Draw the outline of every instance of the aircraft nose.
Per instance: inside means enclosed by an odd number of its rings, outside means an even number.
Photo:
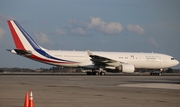
[[[175,65],[178,65],[179,63],[179,61],[177,60],[175,60]]]

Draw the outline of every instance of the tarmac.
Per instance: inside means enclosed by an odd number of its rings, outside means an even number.
[[[86,76],[85,74],[81,74],[57,75],[56,74],[52,75],[33,75],[27,74],[29,75],[0,75],[0,107],[23,107],[24,103],[25,93],[31,90],[33,91],[34,103],[34,107],[134,107],[132,106],[139,107],[179,107],[180,103],[180,76],[132,76],[130,75],[126,76],[122,75],[114,76],[116,75],[96,76]]]

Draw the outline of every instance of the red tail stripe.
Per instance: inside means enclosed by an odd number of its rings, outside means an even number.
[[[18,36],[18,35],[13,26],[10,20],[8,20],[8,24],[13,38],[16,48],[19,49],[25,50],[25,49],[19,37]]]
[[[43,62],[52,63],[57,63],[70,64],[75,63],[73,62],[63,62],[53,61],[46,59],[44,59],[32,54],[30,57],[32,59]]]

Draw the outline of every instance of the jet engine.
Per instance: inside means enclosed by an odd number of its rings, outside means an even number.
[[[118,70],[123,72],[124,73],[134,73],[135,69],[134,65],[128,64],[123,64],[115,68]]]

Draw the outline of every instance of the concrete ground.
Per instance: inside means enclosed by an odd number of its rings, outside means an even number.
[[[33,91],[34,103],[34,107],[134,107],[132,106],[139,107],[179,107],[180,103],[180,76],[96,76],[74,75],[69,75],[63,76],[65,75],[0,75],[0,107],[23,107],[24,103],[25,93],[31,90]]]

